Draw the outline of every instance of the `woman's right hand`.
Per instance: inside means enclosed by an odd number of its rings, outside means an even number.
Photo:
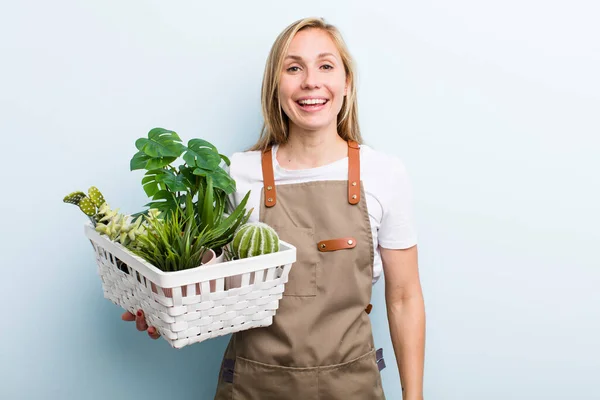
[[[147,329],[148,334],[152,339],[156,339],[160,338],[160,335],[154,326],[150,326],[150,328],[147,324],[143,310],[139,309],[135,315],[128,311],[122,314],[122,320],[127,321],[135,321],[136,327],[139,331],[146,331]]]

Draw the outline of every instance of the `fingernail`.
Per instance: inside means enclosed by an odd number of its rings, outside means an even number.
[[[137,312],[137,316],[140,317],[143,315],[142,310],[138,310]]]
[[[149,329],[148,327],[148,332],[151,336],[152,335],[155,333],[155,329],[154,327],[150,327]]]

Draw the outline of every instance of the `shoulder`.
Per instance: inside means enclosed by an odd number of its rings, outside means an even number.
[[[235,180],[249,181],[262,180],[261,157],[261,151],[245,151],[243,152],[235,152],[229,157],[230,161],[229,172],[230,176]]]

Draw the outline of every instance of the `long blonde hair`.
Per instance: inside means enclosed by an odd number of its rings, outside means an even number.
[[[356,72],[353,59],[338,29],[334,26],[325,22],[324,18],[306,18],[297,21],[288,26],[276,39],[269,54],[265,67],[262,85],[261,102],[264,121],[259,139],[249,150],[258,150],[263,151],[272,145],[285,143],[288,138],[288,127],[289,119],[282,109],[278,94],[282,65],[290,44],[297,32],[306,29],[313,28],[320,29],[328,33],[339,51],[345,69],[348,86],[348,90],[337,118],[337,126],[339,135],[346,140],[352,140],[362,143],[358,119],[358,111],[356,87]]]

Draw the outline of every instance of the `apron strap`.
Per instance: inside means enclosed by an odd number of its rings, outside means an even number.
[[[355,205],[360,202],[360,146],[356,141],[350,140],[348,142],[348,200],[350,204]]]
[[[360,202],[360,146],[356,141],[350,140],[348,142],[348,200],[350,204],[355,205]],[[272,147],[269,148],[263,152],[261,161],[262,167],[263,181],[265,197],[265,206],[269,208],[276,204],[276,192],[274,175],[272,157]]]
[[[272,147],[270,147],[265,151],[263,152],[261,161],[262,165],[262,172],[263,176],[265,205],[267,207],[273,207],[276,203],[276,193],[272,157]]]

